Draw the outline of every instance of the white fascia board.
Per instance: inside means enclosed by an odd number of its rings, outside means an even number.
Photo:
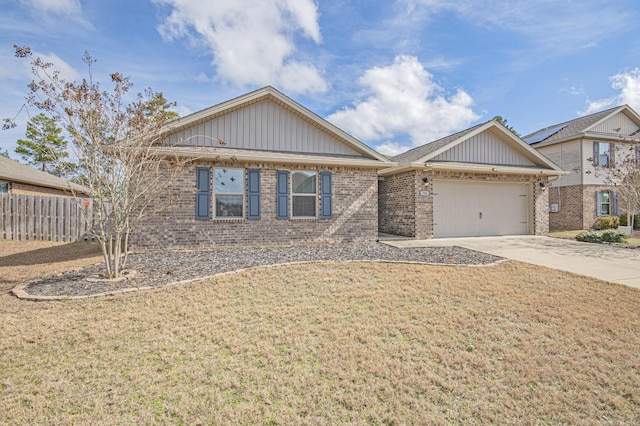
[[[503,166],[483,164],[459,163],[424,163],[414,162],[398,166],[385,169],[379,171],[377,175],[382,176],[393,175],[407,171],[425,169],[423,170],[445,171],[462,172],[485,173],[508,174],[543,175],[548,176],[561,176],[568,175],[569,172],[557,169],[557,166],[551,169],[536,168],[534,167],[529,168],[513,166]]]
[[[398,164],[389,161],[385,163],[377,160],[367,159],[362,160],[350,158],[330,157],[279,153],[257,152],[253,153],[226,151],[214,149],[205,150],[207,151],[191,148],[159,148],[155,150],[159,155],[163,155],[169,157],[190,158],[195,159],[223,161],[245,162],[297,164],[325,165],[381,169]]]

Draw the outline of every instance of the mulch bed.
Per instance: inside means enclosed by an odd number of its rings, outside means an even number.
[[[168,284],[186,280],[191,280],[251,267],[300,262],[329,261],[379,261],[466,265],[484,265],[496,262],[502,258],[483,253],[458,247],[445,247],[401,249],[378,243],[349,243],[347,244],[294,246],[284,247],[253,247],[221,248],[209,250],[140,252],[129,255],[128,268],[138,272],[133,278],[118,282],[105,281],[99,282],[89,282],[86,278],[104,273],[104,264],[100,263],[89,267],[42,278],[27,284],[24,292],[34,296],[89,296],[116,291],[126,288],[149,287],[160,287]]]

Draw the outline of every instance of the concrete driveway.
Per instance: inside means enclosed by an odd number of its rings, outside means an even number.
[[[536,236],[505,236],[499,237],[448,238],[425,240],[389,240],[381,242],[400,248],[409,247],[424,247],[457,246],[487,253],[506,258],[571,272],[633,287],[640,288],[640,249],[629,249],[601,244],[585,243],[569,240]]]

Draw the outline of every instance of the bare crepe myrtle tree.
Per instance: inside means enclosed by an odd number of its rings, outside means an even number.
[[[622,143],[613,145],[614,152],[609,153],[610,159],[605,165],[594,165],[594,176],[602,178],[604,184],[610,186],[614,187],[625,206],[628,220],[627,224],[633,228],[633,221],[634,215],[640,212],[640,146],[636,144],[640,141],[635,139],[635,144]],[[595,158],[588,158],[589,161],[596,163]],[[588,171],[585,173],[592,173]]]
[[[166,152],[160,155],[155,147],[165,144],[162,128],[167,121],[176,117],[176,113],[169,109],[174,105],[167,102],[161,93],[146,89],[143,93],[131,94],[132,84],[129,78],[117,73],[110,74],[111,90],[103,90],[99,83],[94,81],[93,70],[94,60],[86,51],[83,59],[87,67],[87,77],[80,82],[65,81],[51,64],[33,56],[29,48],[16,46],[16,56],[30,61],[34,79],[28,86],[27,105],[41,110],[61,125],[69,136],[71,156],[77,159],[79,172],[76,181],[87,189],[88,195],[92,200],[91,209],[95,219],[93,234],[100,243],[106,266],[105,275],[110,278],[118,278],[126,266],[130,233],[145,218],[168,206],[156,202],[161,194],[165,192],[166,184],[187,160],[167,157]],[[15,126],[13,119],[5,119],[4,128]]]

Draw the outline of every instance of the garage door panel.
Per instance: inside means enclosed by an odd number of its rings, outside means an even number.
[[[433,195],[434,199],[434,237],[476,236],[505,235],[520,235],[529,233],[529,200],[527,184],[515,183],[477,183],[454,181],[434,181]]]

